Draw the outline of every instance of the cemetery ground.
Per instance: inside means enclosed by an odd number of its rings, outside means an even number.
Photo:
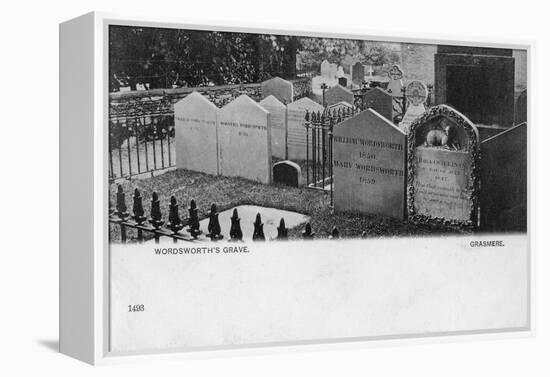
[[[337,228],[342,238],[374,237],[423,236],[434,236],[438,234],[464,232],[468,231],[437,225],[418,225],[384,216],[334,212],[330,205],[330,192],[303,187],[292,187],[280,184],[267,185],[237,177],[216,176],[182,169],[177,169],[154,177],[134,180],[120,180],[110,185],[110,202],[116,203],[117,184],[121,184],[126,195],[126,202],[131,212],[131,198],[135,188],[139,189],[147,216],[150,212],[151,193],[156,192],[159,196],[163,219],[167,221],[171,196],[175,196],[179,205],[179,212],[182,219],[186,224],[187,208],[191,200],[195,199],[199,212],[199,219],[206,219],[212,203],[216,204],[219,212],[241,205],[253,205],[296,212],[309,216],[311,225],[317,239],[328,239],[333,227]],[[300,239],[306,224],[289,229],[289,239]],[[120,227],[110,225],[110,242],[120,242]],[[134,242],[138,239],[133,229],[127,229],[128,242]],[[221,223],[222,230],[229,230],[230,224]],[[305,166],[301,166],[305,181]],[[144,234],[146,238],[152,239],[152,235]]]

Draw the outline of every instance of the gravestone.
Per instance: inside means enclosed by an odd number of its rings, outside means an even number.
[[[175,135],[176,141],[176,164],[177,168],[207,173],[215,175],[219,174],[218,157],[218,108],[205,97],[197,92],[193,92],[186,97],[178,102],[174,106]]]
[[[398,64],[393,64],[388,73],[390,80],[386,89],[393,97],[397,97],[402,96],[403,81],[402,80],[403,76],[403,72]]]
[[[338,66],[337,70],[336,75],[337,78],[341,78],[345,76],[344,68],[342,66]]]
[[[276,158],[282,159],[286,158],[286,143],[287,133],[286,106],[271,94],[270,96],[262,100],[259,104],[270,113],[271,133],[272,156]]]
[[[298,187],[303,184],[303,180],[300,166],[294,162],[287,160],[278,162],[273,165],[273,183],[279,183],[284,184],[289,186]]]
[[[342,101],[347,102],[353,104],[354,102],[354,96],[352,91],[340,85],[335,86],[330,88],[325,92],[325,103],[327,107],[331,105]]]
[[[333,145],[334,199],[335,211],[370,214],[376,214],[403,219],[405,214],[406,156],[406,135],[387,119],[370,108],[353,117],[346,120],[334,128]]]
[[[329,88],[334,86],[338,84],[337,80],[332,80],[326,77],[320,76],[316,76],[312,78],[311,85],[312,93],[319,98],[319,102],[321,102],[322,98],[322,92],[323,94],[322,85],[324,84]]]
[[[346,77],[339,77],[338,79],[338,83],[340,86],[347,87],[347,82],[348,82]]]
[[[321,75],[322,77],[329,78],[330,76],[331,65],[330,64],[327,60],[323,60],[323,61],[321,64]]]
[[[219,110],[219,130],[218,134],[220,163],[220,174],[226,176],[241,177],[267,184],[271,183],[271,136],[270,113],[246,95],[242,95],[237,98]]]
[[[336,79],[337,77],[337,75],[338,65],[334,63],[330,63],[329,68],[329,78],[332,79]]]
[[[514,231],[525,232],[527,228],[527,136],[527,123],[522,123],[486,140],[481,143],[480,212],[480,227],[482,231],[497,232],[505,232]]]
[[[304,160],[306,159],[306,130],[304,126],[306,110],[310,112],[323,112],[324,108],[323,106],[306,97],[305,97],[291,103],[287,107],[287,151],[288,159],[293,161]]]
[[[427,86],[420,81],[414,80],[409,83],[406,88],[405,95],[407,99],[408,105],[407,109],[404,115],[402,120],[399,124],[399,128],[408,134],[410,125],[413,121],[421,116],[426,110],[424,104],[427,99],[428,91]]]
[[[362,63],[358,62],[352,66],[352,80],[354,84],[361,86],[364,79],[365,73],[365,68]]]
[[[379,87],[374,88],[369,90],[363,95],[363,99],[365,107],[363,108],[371,108],[384,117],[390,121],[394,120],[393,119],[393,100],[392,96],[388,92],[383,89]]]
[[[494,125],[510,127],[514,120],[514,70],[515,60],[512,49],[438,45],[435,57],[435,103],[449,105],[461,112],[476,124]]]
[[[527,121],[527,90],[523,90],[520,94],[516,100],[515,107],[514,124],[520,124]]]
[[[407,204],[409,221],[416,223],[429,223],[444,224],[460,227],[475,227],[477,223],[477,211],[479,188],[479,136],[476,127],[463,115],[449,106],[441,105],[431,108],[411,124],[408,136],[408,199]]]
[[[262,99],[266,98],[272,95],[277,99],[284,104],[292,103],[294,96],[294,91],[292,83],[279,77],[275,77],[265,81],[261,83],[261,87]]]

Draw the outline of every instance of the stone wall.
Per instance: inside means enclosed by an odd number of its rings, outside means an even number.
[[[160,113],[169,114],[173,113],[173,105],[191,93],[197,91],[206,97],[219,108],[225,105],[241,95],[245,94],[259,103],[261,99],[261,83],[252,83],[250,84],[217,86],[211,87],[178,88],[174,89],[156,89],[144,91],[116,92],[110,93],[110,117],[138,116],[143,114]],[[290,80],[294,86],[295,100],[308,95],[311,87],[310,78],[301,78],[296,80]]]
[[[434,59],[436,51],[436,45],[421,44],[401,43],[401,67],[404,72],[404,78],[407,83],[413,80],[419,80],[428,85],[430,84],[434,84]]]

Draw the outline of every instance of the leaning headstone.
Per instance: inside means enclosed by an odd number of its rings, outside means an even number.
[[[262,100],[259,104],[270,113],[271,131],[271,137],[272,153],[273,157],[281,159],[286,158],[286,144],[287,130],[286,109],[285,105],[272,95]]]
[[[409,128],[413,121],[421,116],[426,111],[424,104],[427,98],[428,92],[427,86],[420,81],[416,80],[409,83],[406,88],[405,94],[408,104],[408,106],[402,120],[399,124],[399,128],[408,134]]]
[[[393,97],[397,97],[402,96],[403,81],[402,80],[403,76],[403,72],[398,64],[393,64],[388,73],[390,80],[386,89]]]
[[[278,162],[273,165],[273,183],[279,183],[284,184],[289,186],[298,187],[303,184],[303,180],[300,166],[294,162],[287,160]]]
[[[428,223],[443,224],[460,227],[475,227],[477,223],[477,214],[479,187],[479,135],[477,129],[470,120],[454,109],[445,105],[439,105],[431,108],[411,124],[408,136],[408,173],[407,204],[409,221],[416,223]]]
[[[352,80],[354,84],[361,86],[363,82],[365,74],[365,68],[361,62],[356,62],[352,67]]]
[[[385,215],[399,219],[403,219],[405,214],[405,195],[406,175],[405,171],[406,155],[406,135],[386,118],[369,108],[353,117],[346,120],[334,128],[333,145],[334,197],[335,210],[345,212]]]
[[[289,81],[283,79],[279,77],[275,77],[265,81],[261,83],[261,87],[262,99],[266,98],[271,95],[272,95],[285,105],[292,102],[294,97],[294,93],[293,84]]]
[[[186,97],[178,102],[174,106],[175,133],[176,143],[176,164],[177,168],[207,173],[215,175],[219,174],[218,157],[218,108],[205,97],[197,92],[193,92]]]
[[[527,90],[523,90],[520,94],[516,100],[515,107],[514,124],[520,124],[527,121]]]
[[[486,140],[481,143],[480,212],[480,227],[482,231],[495,232],[510,232],[515,231],[525,232],[527,228],[527,136],[527,123],[522,123]]]
[[[337,85],[328,89],[325,93],[325,104],[328,106],[342,101],[354,104],[354,96],[352,91],[340,85]]]
[[[289,160],[297,161],[306,159],[306,129],[304,126],[306,111],[313,112],[323,112],[324,108],[323,106],[306,97],[305,97],[291,103],[287,107],[287,155]]]
[[[388,92],[378,86],[367,91],[363,96],[364,108],[371,108],[384,117],[390,121],[394,120],[393,119],[393,100],[392,96]]]
[[[219,110],[219,138],[220,174],[224,176],[241,177],[267,184],[271,182],[271,136],[270,113],[246,95],[242,95],[237,98]]]

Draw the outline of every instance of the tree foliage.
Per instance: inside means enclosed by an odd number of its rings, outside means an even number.
[[[235,33],[172,29],[149,28],[118,26],[110,26],[109,47],[111,90],[117,90],[119,86],[130,86],[134,88],[137,83],[148,83],[151,88],[178,86],[204,86],[256,82],[274,76],[294,78],[296,67],[296,51],[299,46],[298,40],[294,37],[246,33]]]

